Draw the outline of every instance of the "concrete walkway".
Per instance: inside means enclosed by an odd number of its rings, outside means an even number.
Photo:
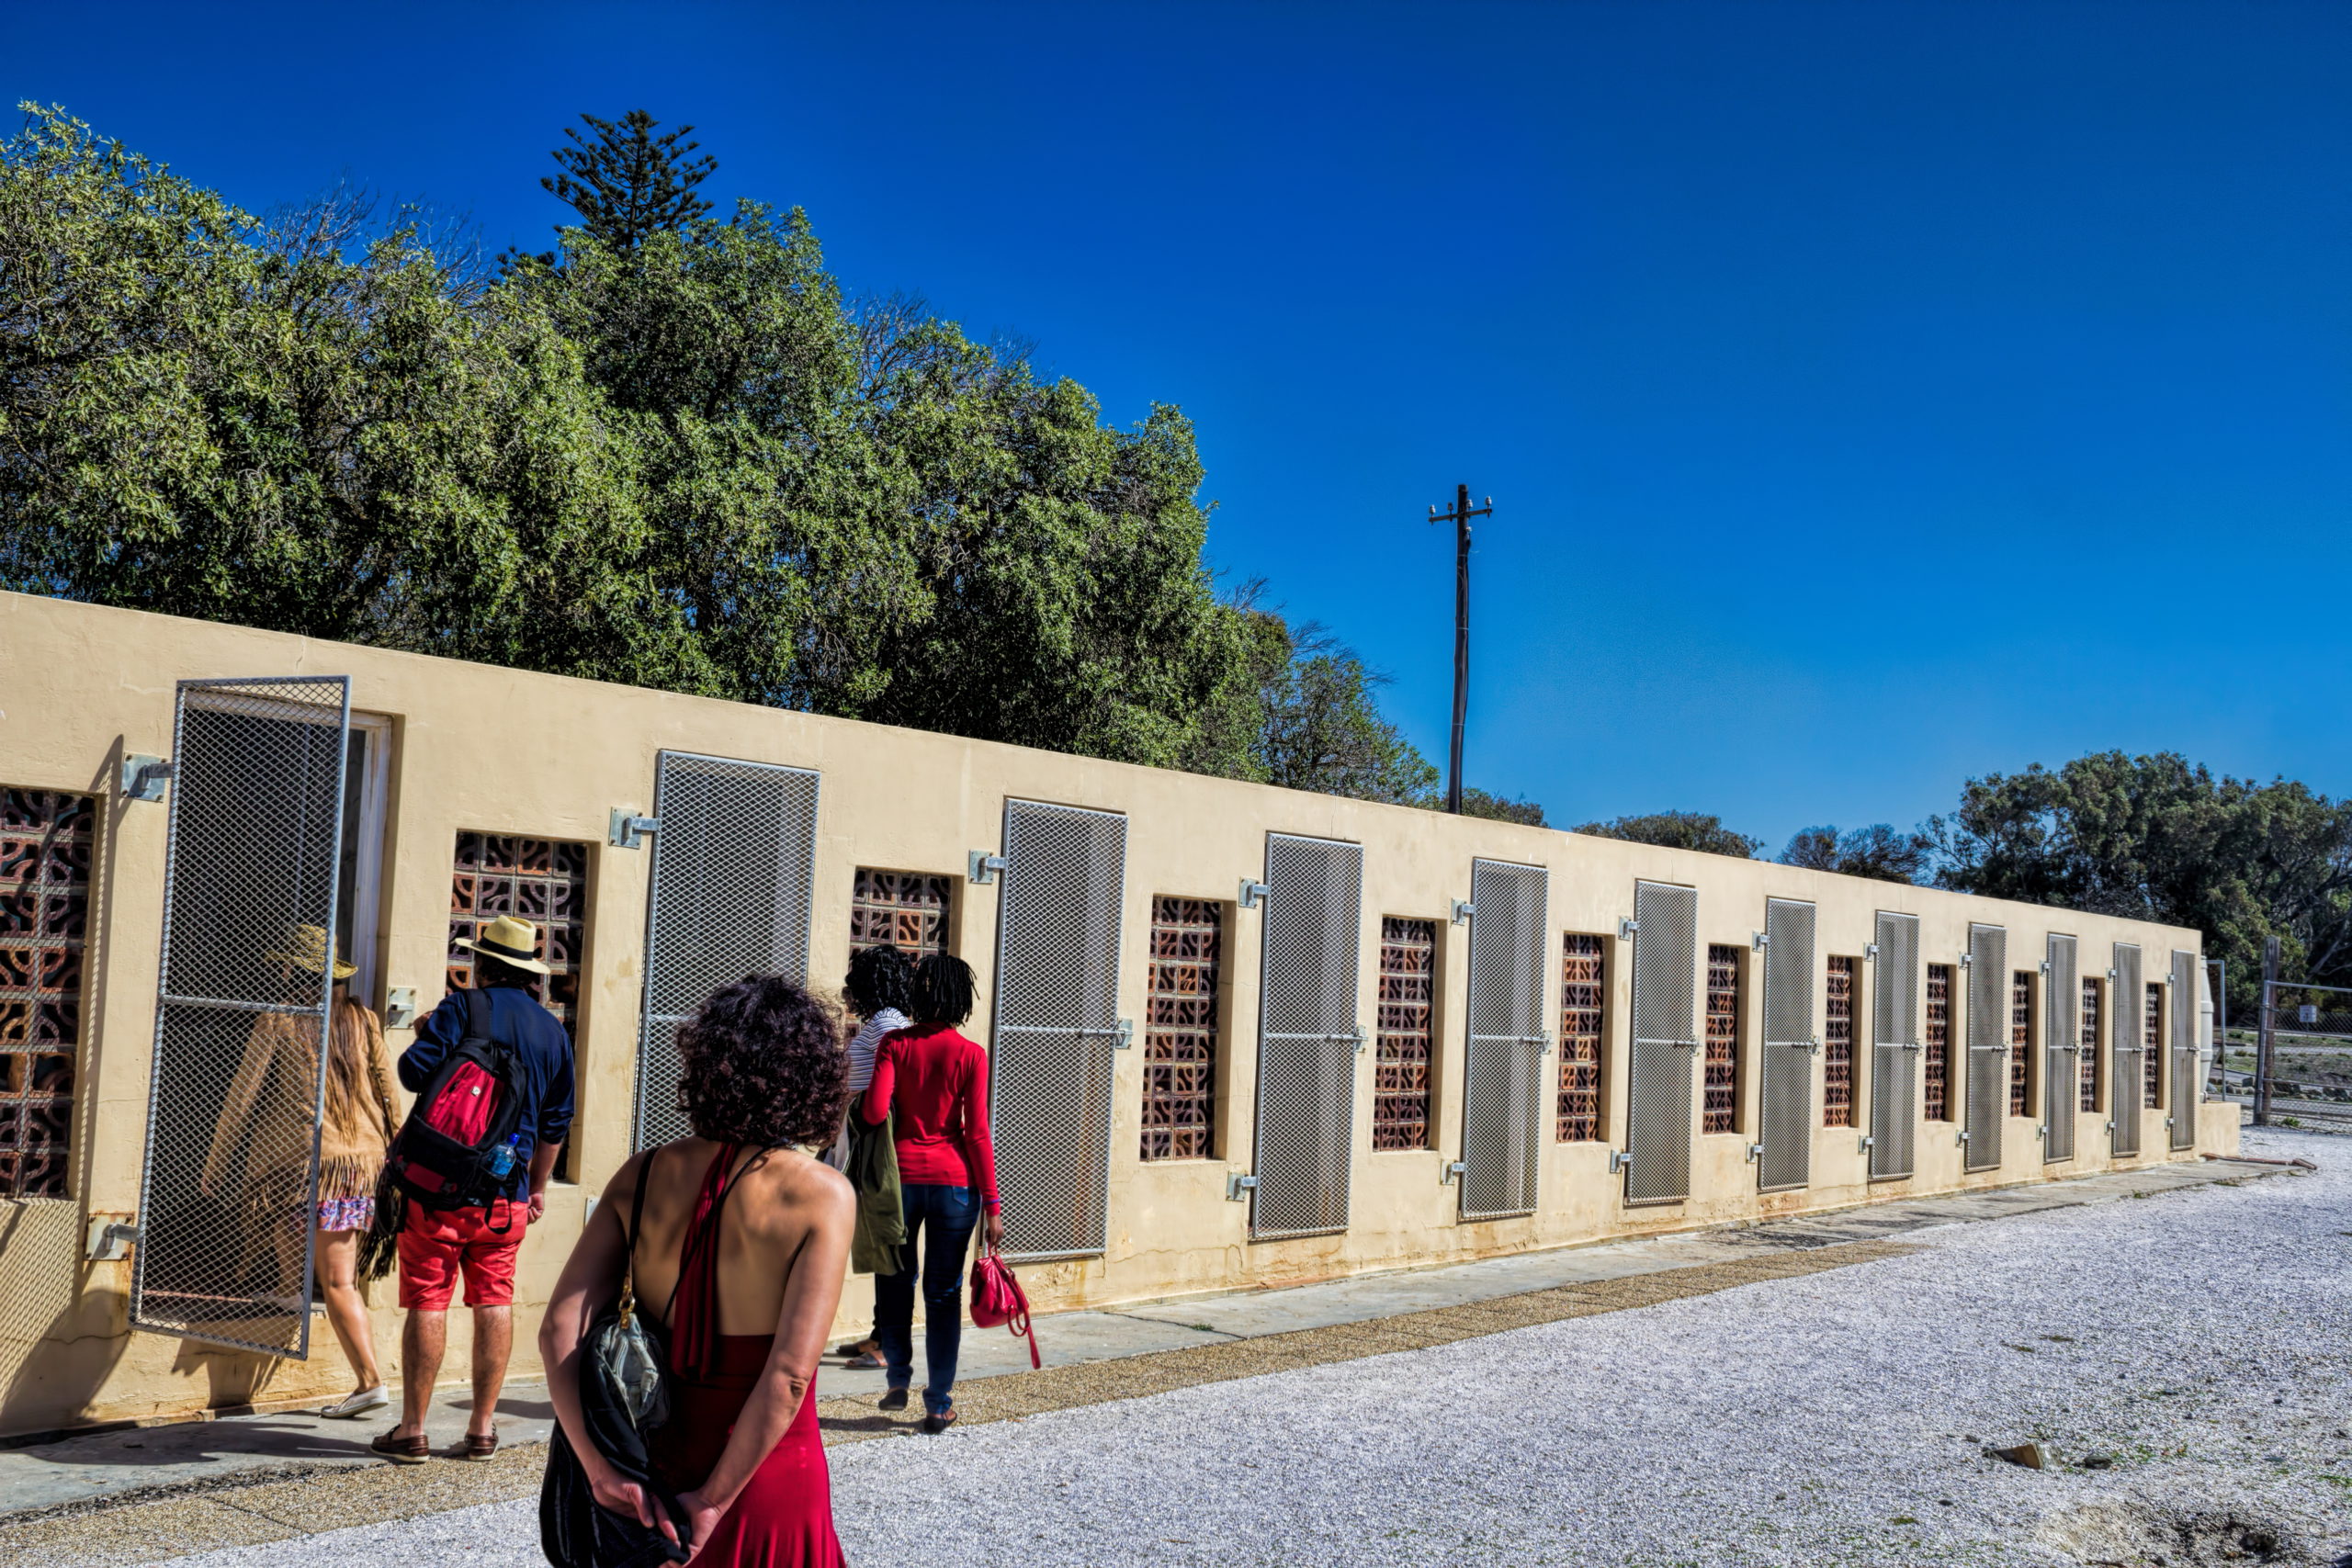
[[[1048,1315],[1036,1330],[1046,1366],[1067,1368],[1388,1320],[1577,1286],[1883,1240],[1901,1234],[2275,1174],[2276,1166],[2201,1160],[2059,1181],[1877,1205],[1653,1238],[1545,1251],[1460,1265],[1375,1274],[1289,1289],[1204,1296]],[[384,1415],[349,1423],[284,1412],[101,1433],[0,1453],[0,1529],[34,1515],[85,1511],[140,1499],[272,1483],[382,1463],[366,1446],[390,1420]],[[1006,1333],[966,1329],[959,1389],[1030,1371],[1026,1347]],[[553,1419],[543,1384],[513,1383],[501,1404],[501,1432],[509,1450],[545,1440]],[[827,1365],[818,1390],[830,1409],[869,1405],[883,1388],[882,1374]],[[456,1445],[469,1407],[464,1392],[454,1389],[437,1402],[431,1434],[443,1449]],[[828,1441],[854,1440],[865,1422],[828,1419]],[[475,1466],[433,1464],[453,1484]]]

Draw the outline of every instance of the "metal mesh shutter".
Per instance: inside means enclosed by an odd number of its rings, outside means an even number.
[[[2111,1068],[2108,1097],[2112,1130],[2111,1152],[2120,1156],[2140,1153],[2143,1008],[2140,948],[2135,944],[2118,942],[2113,949],[2114,976],[2109,1005]]]
[[[1758,1187],[1768,1192],[1807,1185],[1813,1114],[1812,1066],[1817,1044],[1814,1032],[1816,906],[1806,902],[1768,898],[1763,983],[1763,1032],[1760,1081]]]
[[[1695,1037],[1696,889],[1676,886],[1637,881],[1633,964],[1633,1035],[1629,1090],[1629,1127],[1625,1200],[1630,1204],[1679,1201],[1689,1196],[1693,1061],[1699,1043]]]
[[[1460,1216],[1467,1220],[1528,1213],[1536,1207],[1539,1158],[1547,1138],[1543,1065],[1548,874],[1543,868],[1476,859],[1473,865],[1469,960],[1469,995]]]
[[[1917,916],[1881,910],[1876,917],[1875,937],[1878,953],[1872,967],[1872,1013],[1873,1033],[1869,1174],[1872,1179],[1896,1179],[1914,1175],[1918,1065],[1920,1052],[1919,1009],[1921,977]]]
[[[1006,801],[991,1062],[991,1117],[1008,1256],[1030,1259],[1095,1255],[1104,1248],[1114,1051],[1122,1039],[1116,1009],[1127,821],[1122,814],[1019,800]]]
[[[1988,1170],[2000,1166],[2007,1098],[2007,1055],[2010,1022],[2009,978],[2004,927],[1972,924],[1970,930],[1965,1102],[1965,1168],[1970,1171]]]
[[[2197,1048],[2198,983],[2199,976],[2197,953],[2175,949],[2171,956],[2171,1047],[2172,1067],[2168,1088],[2168,1108],[2171,1118],[2169,1147],[2178,1152],[2194,1146],[2199,1099]]]
[[[1252,1235],[1261,1240],[1343,1230],[1348,1224],[1355,1057],[1363,1041],[1358,1017],[1363,850],[1355,844],[1270,833],[1267,840],[1254,1173],[1258,1179],[1251,1213]]]
[[[820,775],[806,770],[664,750],[658,757],[654,813],[662,824],[654,835],[650,878],[644,999],[641,1014],[635,1146],[641,1149],[684,1136],[689,1130],[677,1099],[683,1071],[675,1031],[718,988],[755,974],[806,981]]]
[[[2045,1162],[2057,1162],[2074,1158],[2080,1047],[2078,943],[2072,935],[2052,934],[2047,941],[2048,978],[2044,989],[2046,1001],[2044,1094]]]
[[[335,922],[348,726],[347,677],[183,682],[178,688],[167,838],[163,945],[130,1315],[136,1327],[300,1359],[308,1353],[317,1156],[332,979],[324,957]]]

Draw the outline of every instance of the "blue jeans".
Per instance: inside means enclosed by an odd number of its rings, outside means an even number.
[[[920,1278],[925,1310],[925,1345],[928,1382],[922,1394],[926,1413],[941,1414],[951,1408],[960,1344],[962,1270],[968,1242],[979,1217],[980,1204],[969,1187],[910,1183],[902,1185],[902,1210],[907,1234],[902,1271],[876,1277],[876,1335],[881,1346],[888,1387],[904,1389],[911,1384],[911,1324],[920,1258]]]

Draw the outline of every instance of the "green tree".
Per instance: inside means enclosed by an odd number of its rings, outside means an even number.
[[[2286,779],[2266,784],[2215,775],[2174,752],[2138,756],[2110,751],[2077,758],[2053,772],[2039,766],[1969,781],[1954,817],[1930,823],[1941,859],[1940,883],[1959,890],[2192,927],[2207,934],[2207,953],[2229,961],[2233,1009],[2243,1014],[2254,1004],[2263,940],[2280,937],[2287,976],[2324,984],[2352,984],[2352,801],[2333,800]]]
[[[1546,825],[1544,809],[1540,804],[1521,798],[1513,800],[1498,796],[1474,786],[1465,785],[1463,792],[1463,816],[1511,822],[1539,828]],[[1436,795],[1422,803],[1432,809],[1443,809],[1442,795]]]
[[[541,315],[470,308],[406,223],[368,233],[358,213],[329,202],[267,226],[56,111],[28,107],[25,130],[0,146],[0,583],[172,614],[613,679],[695,687],[684,626],[640,565],[646,528],[636,501],[634,454],[614,443],[571,347]]]
[[[600,242],[620,251],[633,250],[658,232],[675,230],[709,213],[711,204],[694,192],[718,167],[715,156],[692,157],[700,143],[682,141],[695,130],[690,124],[657,138],[658,122],[644,109],[629,110],[618,123],[582,114],[593,139],[570,127],[564,132],[571,145],[551,152],[561,172],[541,179],[542,186],[579,212],[582,226]]]
[[[1833,826],[1807,828],[1793,835],[1779,859],[1781,863],[1900,883],[1918,882],[1932,863],[1934,840],[1925,830],[1904,834],[1884,823],[1842,833]]]
[[[1719,816],[1692,812],[1672,811],[1645,815],[1623,816],[1606,821],[1587,822],[1568,830],[1590,835],[1742,858],[1754,858],[1764,841],[1726,829]]]

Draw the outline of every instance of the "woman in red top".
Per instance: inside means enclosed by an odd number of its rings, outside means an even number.
[[[985,1237],[991,1247],[1001,1244],[1002,1230],[987,1112],[988,1060],[983,1048],[956,1031],[973,1010],[975,988],[971,968],[953,955],[935,954],[922,960],[913,985],[914,1026],[890,1033],[880,1043],[861,1112],[868,1123],[879,1124],[895,1113],[894,1135],[907,1236],[900,1272],[876,1276],[876,1334],[881,1344],[888,1388],[878,1404],[884,1411],[905,1408],[911,1377],[913,1302],[919,1278],[925,1305],[927,1372],[922,1430],[936,1434],[956,1421],[952,1401],[962,1324],[961,1280],[967,1244],[985,1211]]]

